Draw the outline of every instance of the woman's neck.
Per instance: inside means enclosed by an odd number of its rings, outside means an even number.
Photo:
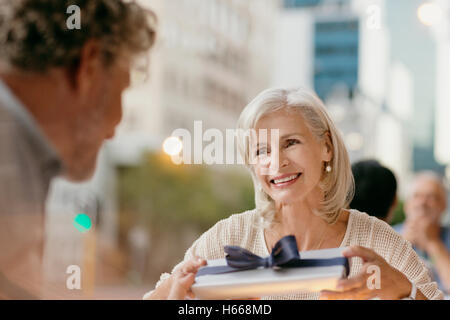
[[[314,214],[313,210],[307,203],[295,203],[287,205],[285,204],[279,206],[275,217],[275,223],[272,229],[275,233],[275,237],[278,233],[279,238],[288,235],[295,235],[298,247],[300,251],[317,249],[326,234],[324,234],[329,227],[328,223],[322,218]]]
[[[322,218],[314,214],[314,208],[320,207],[318,202],[310,199],[309,201],[304,201],[287,204],[276,204],[276,210],[275,221],[270,228],[266,229],[265,234],[267,244],[271,249],[278,240],[287,235],[295,235],[299,251],[315,250],[325,248],[338,247],[346,230],[348,217],[346,214],[341,215],[345,211],[341,209],[340,215],[340,219],[334,224],[330,224]]]

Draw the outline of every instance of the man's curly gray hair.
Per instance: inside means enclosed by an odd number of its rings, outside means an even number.
[[[92,39],[98,41],[103,55],[105,66],[112,64],[119,55],[124,53],[137,54],[146,51],[151,48],[155,40],[155,16],[150,10],[145,10],[132,1],[125,2],[121,0],[0,0],[0,61],[4,66],[18,70],[36,72],[44,72],[55,67],[73,67],[77,65],[82,48],[87,41]],[[67,12],[67,8],[72,5],[77,5],[80,9],[81,15],[81,29],[69,29],[65,23],[70,16]]]

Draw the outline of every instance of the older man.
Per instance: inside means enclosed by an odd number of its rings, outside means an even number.
[[[130,69],[140,54],[145,54],[154,43],[155,33],[152,23],[154,16],[134,3],[112,0],[0,0],[0,298],[20,299],[45,298],[42,294],[41,266],[42,262],[44,234],[44,205],[50,181],[55,176],[62,175],[73,181],[81,181],[90,178],[95,168],[97,153],[104,140],[113,136],[115,128],[121,119],[121,95],[130,83]],[[183,298],[193,281],[193,274],[202,263],[190,262],[180,273],[173,283],[172,298]],[[67,9],[75,4],[80,9],[81,29],[69,29]]]
[[[441,218],[446,209],[447,203],[446,190],[440,178],[432,172],[421,172],[416,177],[406,200],[404,208],[406,215],[406,219],[405,223],[395,226],[396,230],[412,243],[416,250],[430,265],[436,280],[440,286],[445,291],[450,292],[450,228],[441,226]]]

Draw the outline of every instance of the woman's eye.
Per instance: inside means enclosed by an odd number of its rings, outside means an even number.
[[[288,140],[287,141],[287,147],[292,146],[290,145],[294,145],[300,143],[300,141],[296,139],[290,139]]]

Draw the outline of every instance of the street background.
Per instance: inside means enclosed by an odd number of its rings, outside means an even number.
[[[159,34],[157,43],[150,56],[149,80],[129,89],[124,97],[124,116],[114,139],[105,144],[98,159],[98,168],[92,180],[79,186],[62,180],[54,181],[48,201],[46,259],[46,281],[64,284],[66,266],[75,264],[81,267],[83,292],[89,299],[141,299],[144,293],[152,289],[162,272],[169,272],[196,238],[219,220],[254,207],[252,183],[249,174],[240,165],[175,165],[163,150],[163,143],[177,127],[193,130],[194,121],[202,120],[203,129],[216,128],[222,132],[235,127],[238,116],[247,103],[263,89],[276,86],[303,86],[315,90],[323,100],[344,137],[352,162],[373,157],[396,173],[401,201],[414,172],[428,168],[446,177],[447,187],[450,180],[450,88],[450,6],[449,1],[394,0],[142,0],[141,3],[155,11],[158,17]],[[78,213],[90,215],[94,227],[83,235],[71,223]],[[399,202],[393,224],[403,220],[402,201]],[[443,223],[450,221],[448,212]]]

